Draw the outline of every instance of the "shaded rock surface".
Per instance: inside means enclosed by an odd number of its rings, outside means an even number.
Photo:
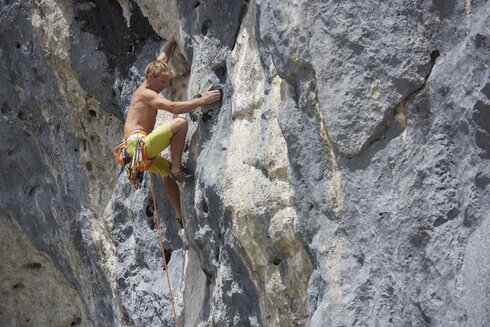
[[[0,137],[0,225],[0,324],[7,326],[175,326],[164,266],[149,184],[154,187],[176,313],[181,326],[490,326],[489,160],[490,156],[490,4],[486,1],[396,1],[389,3],[344,1],[139,1],[0,0]],[[134,190],[113,161],[112,148],[118,144],[131,94],[143,79],[143,69],[172,34],[179,42],[171,60],[177,75],[164,95],[173,100],[190,99],[211,84],[220,85],[225,96],[219,103],[198,109],[186,117],[190,124],[184,161],[196,176],[181,188],[186,230],[179,230],[159,176],[146,176],[142,189]],[[169,118],[162,114],[157,123]]]

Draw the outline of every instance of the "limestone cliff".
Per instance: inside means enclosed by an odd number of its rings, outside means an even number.
[[[92,1],[66,0],[0,0],[0,177],[0,326],[174,326],[147,176],[141,189],[134,190],[114,162],[112,148],[118,144],[131,94],[142,81],[145,64],[157,56],[166,40],[174,34],[179,42],[170,62],[178,73],[164,95],[173,100],[190,99],[213,83],[221,85],[225,94],[221,102],[186,115],[190,124],[184,161],[195,174],[194,180],[180,187],[187,228],[179,231],[159,177],[153,176],[161,226],[170,259],[167,266],[180,326],[490,326],[490,190],[490,3],[486,1],[397,0],[389,3],[348,1],[211,0],[207,1],[145,0]],[[169,117],[162,113],[159,123]]]

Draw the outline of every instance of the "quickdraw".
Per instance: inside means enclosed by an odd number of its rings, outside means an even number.
[[[127,172],[127,176],[135,189],[140,189],[144,176],[144,171],[149,169],[152,166],[153,162],[147,158],[143,137],[147,135],[147,133],[143,131],[136,131],[126,135],[125,135],[120,144],[114,148],[115,157],[119,165],[122,166],[121,173],[124,168]],[[134,145],[134,152],[132,158],[129,153],[128,148],[128,143],[132,138],[134,135],[136,139]]]

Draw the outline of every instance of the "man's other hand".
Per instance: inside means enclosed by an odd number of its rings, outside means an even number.
[[[212,90],[212,87],[214,86],[211,86],[202,93],[202,99],[205,103],[206,105],[214,103],[220,100],[221,96],[220,91],[218,90]]]

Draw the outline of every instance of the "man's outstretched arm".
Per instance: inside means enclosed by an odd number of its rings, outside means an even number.
[[[155,92],[151,90],[144,91],[145,101],[147,103],[152,107],[158,109],[165,110],[173,114],[180,114],[187,113],[198,107],[216,102],[220,100],[221,96],[219,90],[211,90],[210,86],[202,95],[201,97],[186,101],[171,101],[159,95]]]
[[[174,36],[172,36],[165,46],[162,52],[158,57],[157,60],[162,60],[166,62],[168,62],[169,59],[172,51],[173,46],[176,44],[176,41]]]

